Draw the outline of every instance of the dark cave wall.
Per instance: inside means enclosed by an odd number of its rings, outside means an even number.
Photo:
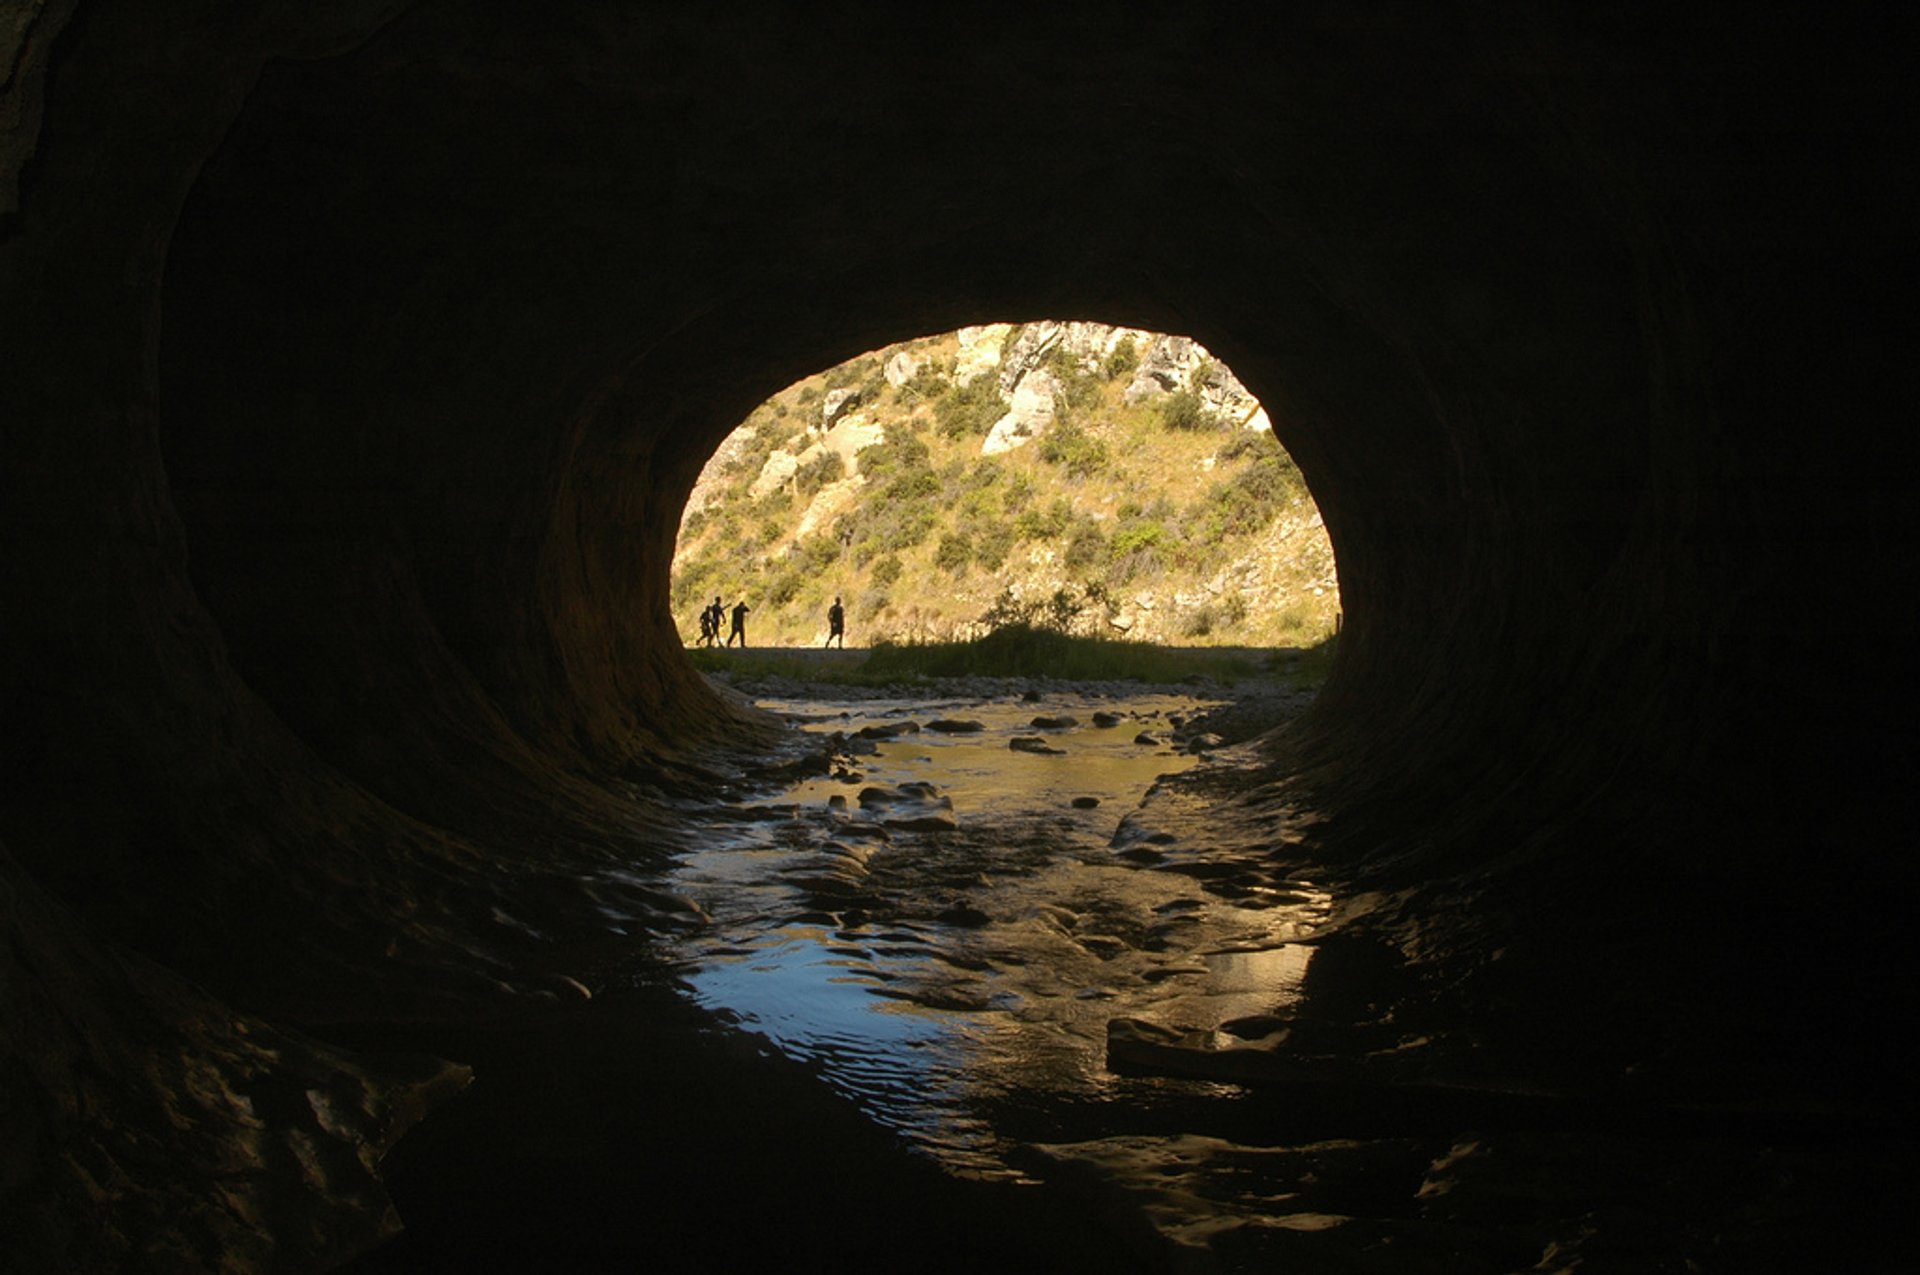
[[[1826,951],[1806,979],[1898,951],[1891,919],[1850,914],[1848,899],[1905,890],[1912,873],[1878,837],[1912,750],[1894,706],[1911,686],[1912,596],[1887,570],[1912,543],[1902,336],[1900,29],[1827,17],[1737,24],[1440,7],[1356,17],[1337,4],[1253,15],[1228,5],[1132,20],[1077,4],[999,21],[956,10],[573,4],[520,13],[464,3],[152,6],[36,4],[0,123],[21,206],[0,225],[0,428],[5,440],[0,677],[10,918],[68,914],[249,1008],[316,1021],[351,1013],[466,1013],[533,985],[494,907],[559,923],[610,900],[575,882],[597,865],[654,855],[675,836],[644,794],[689,780],[728,732],[750,744],[758,732],[689,676],[664,598],[677,513],[702,459],[755,402],[804,373],[888,341],[990,319],[1089,317],[1194,334],[1260,394],[1313,487],[1338,551],[1347,623],[1335,679],[1280,756],[1330,818],[1324,853],[1352,878],[1398,891],[1407,925],[1453,904],[1430,959],[1445,970],[1576,916],[1581,933],[1655,928],[1687,911],[1649,897],[1717,898],[1705,988],[1791,918]],[[9,990],[40,977],[10,956]],[[92,986],[131,978],[99,960]]]

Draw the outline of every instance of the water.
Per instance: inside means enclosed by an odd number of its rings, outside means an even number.
[[[1310,882],[1230,888],[1210,868],[1202,812],[1167,799],[1128,819],[1160,778],[1198,763],[1165,743],[1135,742],[1142,730],[1166,740],[1174,723],[1208,706],[1179,694],[1116,699],[1057,694],[1044,701],[761,701],[816,733],[847,732],[956,717],[981,723],[977,734],[920,731],[879,739],[849,766],[710,818],[703,848],[679,859],[669,887],[706,907],[712,925],[677,939],[666,955],[697,1002],[809,1064],[873,1118],[958,1173],[1019,1179],[1018,1144],[1099,1136],[1116,1110],[1138,1113],[1226,1088],[1200,1082],[1120,1077],[1106,1070],[1106,1024],[1124,1016],[1207,1031],[1277,1010],[1295,998],[1312,948],[1303,943],[1326,918],[1328,898]],[[1035,716],[1078,718],[1073,727],[1035,729]],[[1015,751],[1013,738],[1037,739],[1059,753]],[[1118,725],[1095,726],[1095,712],[1119,715]]]

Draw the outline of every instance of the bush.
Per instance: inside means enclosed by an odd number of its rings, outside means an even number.
[[[970,565],[973,557],[973,546],[971,538],[965,531],[956,531],[943,536],[935,552],[934,561],[935,565],[957,576],[964,574]]]
[[[899,579],[902,572],[902,565],[898,557],[892,554],[888,554],[874,563],[870,578],[874,585],[884,589],[892,585]]]
[[[794,486],[801,495],[811,497],[823,487],[844,477],[846,472],[846,466],[839,454],[831,450],[823,450],[820,454],[799,467],[794,476]]]
[[[1072,421],[1059,421],[1038,442],[1037,453],[1042,461],[1058,465],[1070,476],[1084,478],[1098,472],[1107,465],[1109,457],[1105,445]]]
[[[1000,394],[997,380],[992,374],[982,374],[966,385],[953,385],[934,405],[934,417],[938,431],[944,438],[953,439],[970,436],[986,436],[1005,410],[1005,403]]]
[[[1139,364],[1139,357],[1135,338],[1129,335],[1122,338],[1108,355],[1103,365],[1102,370],[1106,380],[1111,381],[1130,374],[1136,370]]]
[[[1077,571],[1085,571],[1097,563],[1103,555],[1105,548],[1105,539],[1099,529],[1090,523],[1085,523],[1075,530],[1068,542],[1065,555],[1065,562],[1068,568]]]
[[[978,531],[974,538],[974,560],[983,570],[996,571],[1003,566],[1015,542],[1015,536],[1011,525],[1003,520],[995,520]]]
[[[1223,424],[1218,417],[1206,409],[1204,402],[1198,394],[1191,390],[1182,390],[1169,395],[1159,404],[1159,412],[1164,426],[1169,429],[1191,432],[1220,429]]]

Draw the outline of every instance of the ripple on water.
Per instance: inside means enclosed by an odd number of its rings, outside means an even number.
[[[1189,697],[1157,695],[1119,700],[1057,695],[1042,706],[1058,756],[1011,750],[1009,740],[1036,728],[1033,703],[769,702],[816,733],[871,731],[859,781],[818,774],[707,823],[708,844],[678,859],[672,887],[706,908],[713,924],[673,954],[693,997],[807,1062],[875,1119],[962,1172],[1019,1178],[992,1119],[1011,1105],[1048,1138],[1087,1136],[1074,1115],[1124,1093],[1130,1105],[1217,1086],[1113,1076],[1104,1069],[1108,1020],[1132,1016],[1207,1030],[1272,1012],[1296,997],[1311,951],[1298,941],[1325,917],[1326,897],[1308,887],[1241,886],[1242,898],[1229,898],[1183,838],[1129,821],[1129,836],[1154,843],[1178,871],[1153,870],[1114,853],[1115,832],[1159,776],[1191,766],[1195,760],[1137,743],[1128,732],[1080,725],[1094,712],[1152,724],[1202,708]],[[979,729],[918,731],[906,724],[939,719],[978,723]]]

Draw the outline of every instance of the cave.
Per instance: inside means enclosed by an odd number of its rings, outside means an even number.
[[[459,1119],[462,1032],[582,1011],[564,939],[615,913],[639,928],[678,920],[640,872],[679,844],[669,794],[772,749],[775,725],[720,698],[690,668],[665,600],[676,525],[700,466],[753,406],[806,373],[895,340],[993,320],[1090,317],[1202,340],[1257,394],[1311,487],[1338,556],[1345,627],[1330,680],[1307,716],[1272,741],[1258,801],[1315,811],[1307,853],[1357,902],[1343,937],[1354,970],[1411,1021],[1456,1025],[1611,1110],[1711,1111],[1719,1137],[1816,1150],[1860,1188],[1752,1221],[1743,1246],[1643,1236],[1640,1270],[1680,1253],[1731,1269],[1898,1266],[1882,1202],[1910,1189],[1912,1105],[1899,1049],[1914,993],[1903,912],[1915,872],[1897,842],[1911,773],[1913,475],[1905,456],[1906,24],[1838,9],[1725,16],[1513,5],[1184,7],[1137,15],[1079,2],[996,16],[961,6],[556,3],[520,9],[455,0],[145,5],[126,0],[7,0],[0,8],[0,447],[4,447],[0,1027],[8,1130],[0,1179],[6,1269],[325,1270],[372,1249],[400,1225],[379,1178],[429,1108]],[[791,1264],[815,1270],[852,1237],[825,1224]]]

